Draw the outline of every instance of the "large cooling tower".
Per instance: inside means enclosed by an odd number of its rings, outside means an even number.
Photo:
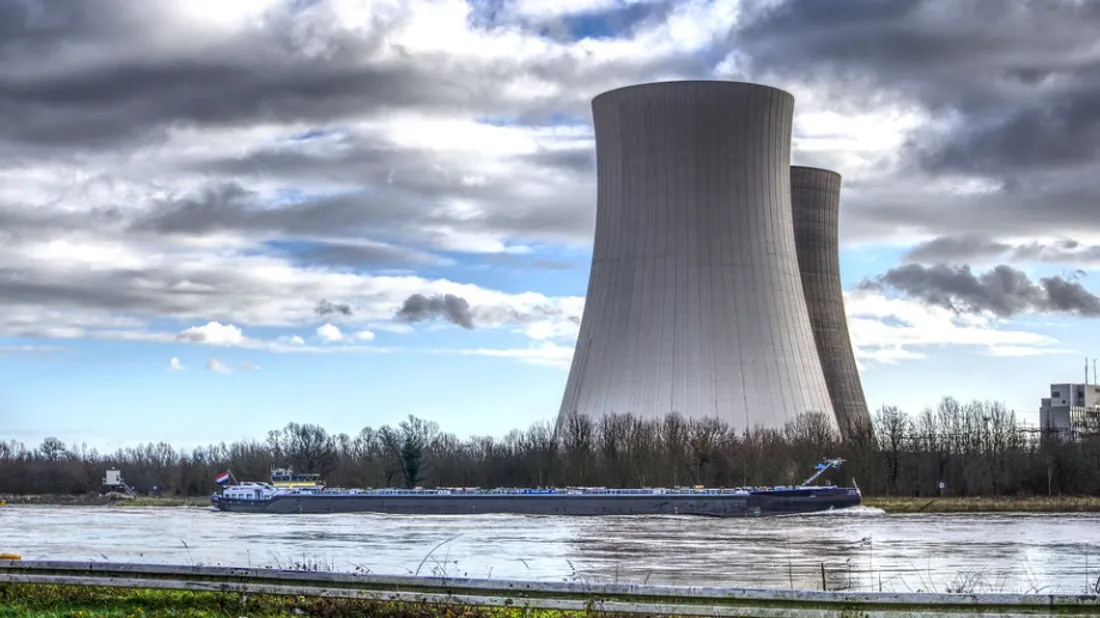
[[[837,172],[816,168],[795,166],[791,168],[791,196],[795,238],[803,289],[819,356],[821,360],[833,407],[840,427],[870,427],[870,418],[847,326],[839,267],[838,238],[839,203],[841,177]]]
[[[626,87],[601,94],[593,100],[598,192],[594,250],[584,314],[558,421],[573,413],[596,417],[617,412],[650,419],[677,412],[687,417],[718,417],[739,430],[754,426],[777,428],[803,412],[816,411],[834,417],[802,290],[791,217],[789,156],[794,100],[790,93],[760,85],[725,82],[669,82]]]

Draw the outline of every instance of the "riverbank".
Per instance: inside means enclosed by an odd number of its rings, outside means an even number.
[[[14,584],[8,585],[0,584],[0,616],[15,618],[56,618],[62,616],[85,618],[160,618],[178,617],[205,618],[236,618],[242,616],[253,618],[283,618],[309,616],[322,616],[326,618],[347,618],[369,616],[380,618],[535,618],[580,617],[582,613],[496,608],[410,604],[298,596],[251,595],[161,590]]]
[[[209,496],[199,497],[171,497],[131,496],[114,492],[105,494],[82,494],[74,495],[62,494],[20,495],[0,495],[0,503],[11,505],[85,506],[175,507],[210,507],[210,500]]]
[[[1071,496],[1039,497],[947,497],[943,498],[885,497],[864,497],[864,506],[879,508],[891,514],[936,513],[1093,513],[1100,512],[1100,497],[1092,496],[1077,497]]]
[[[892,514],[935,513],[1100,513],[1100,496],[1016,497],[948,497],[944,498],[886,497],[865,496],[863,502],[865,506],[877,508]],[[135,497],[115,493],[111,494],[0,496],[0,501],[12,505],[108,506],[127,507],[183,507],[210,508],[210,497],[157,497],[141,496]]]

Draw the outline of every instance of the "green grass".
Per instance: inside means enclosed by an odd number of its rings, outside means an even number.
[[[457,605],[432,605],[294,596],[256,595],[96,587],[14,584],[0,584],[0,618],[237,618],[241,616],[252,618],[274,618],[312,616],[326,618],[362,617],[387,618],[579,618],[580,613],[543,610],[525,611],[521,609],[469,607]]]
[[[1058,497],[950,497],[943,498],[884,497],[870,497],[864,496],[863,505],[880,508],[889,513],[1053,513],[1100,512],[1100,497],[1089,496],[1085,497],[1062,496]]]

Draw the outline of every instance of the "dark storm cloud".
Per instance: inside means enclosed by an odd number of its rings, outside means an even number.
[[[343,303],[335,303],[322,299],[317,305],[314,310],[317,315],[323,316],[335,313],[338,313],[345,316],[351,316],[353,312],[349,304]]]
[[[939,237],[914,246],[902,256],[903,261],[930,264],[944,264],[986,260],[1002,258],[1014,262],[1039,262],[1077,264],[1090,264],[1100,262],[1100,246],[1083,244],[1073,239],[1063,239],[1047,243],[1036,242],[1014,245],[994,240],[980,234],[959,235]]]
[[[151,214],[139,216],[130,224],[133,231],[150,231],[161,233],[203,234],[243,225],[253,211],[248,210],[255,205],[255,194],[234,181],[205,186],[198,195],[186,196],[161,200]]]
[[[979,313],[989,311],[1000,317],[1009,317],[1023,313],[1065,313],[1089,317],[1100,316],[1100,299],[1077,282],[1058,276],[1044,277],[1034,282],[1026,273],[1006,265],[1001,265],[976,276],[968,266],[937,265],[929,267],[917,264],[907,264],[890,270],[872,279],[863,280],[861,288],[881,290],[889,288],[929,305],[938,306],[960,313]]]
[[[402,31],[418,8],[395,1],[391,11],[368,12],[363,23],[338,23],[327,2],[278,2],[269,14],[226,28],[223,19],[239,7],[189,19],[190,4],[166,0],[0,0],[0,329],[26,334],[44,326],[89,324],[98,316],[131,320],[125,328],[142,329],[150,319],[284,326],[318,319],[313,302],[342,288],[358,319],[392,315],[393,291],[357,280],[346,272],[361,266],[397,272],[422,265],[450,265],[449,255],[465,251],[490,256],[521,243],[590,243],[594,218],[593,150],[580,126],[590,122],[590,97],[603,90],[654,78],[704,75],[725,47],[725,32],[695,48],[653,29],[645,37],[657,43],[645,49],[629,44],[602,58],[589,48],[533,39],[534,24],[477,34],[502,41],[497,52],[451,46],[434,53],[402,45]],[[481,314],[443,297],[442,316],[466,327],[499,319],[527,324],[553,311],[480,307]],[[660,1],[649,7],[597,15],[585,27],[655,28],[677,3]],[[487,118],[502,128],[489,130],[487,143],[456,143],[453,134]],[[439,125],[440,143],[428,132],[406,131],[419,117]],[[527,257],[523,267],[561,268],[561,263]],[[438,297],[427,298],[423,310],[432,311]]]
[[[220,180],[197,194],[166,199],[134,221],[131,229],[158,233],[200,235],[222,230],[293,236],[302,235],[352,236],[379,235],[433,242],[433,236],[425,231],[435,227],[472,233],[497,233],[520,239],[557,240],[571,243],[590,242],[594,223],[593,204],[596,191],[592,179],[576,171],[592,163],[591,149],[576,147],[543,150],[511,160],[519,164],[507,178],[488,178],[484,184],[464,184],[461,167],[468,162],[449,160],[434,152],[393,148],[384,144],[349,139],[338,157],[313,157],[300,153],[261,151],[237,160],[224,159],[205,162],[196,170]],[[318,177],[364,187],[341,194],[308,198],[284,206],[272,207],[241,183],[275,176],[288,183],[305,182]],[[334,246],[303,255],[347,264],[358,249]],[[480,206],[477,213],[450,214],[439,208],[441,198],[463,200]],[[534,196],[523,192],[525,183],[553,188]],[[428,255],[420,255],[413,263],[431,261]]]
[[[25,69],[0,71],[0,114],[7,120],[0,129],[8,139],[31,143],[87,145],[143,137],[170,124],[227,126],[256,121],[325,121],[386,108],[408,106],[454,110],[475,101],[478,82],[456,72],[453,79],[439,79],[411,63],[386,68],[365,66],[356,60],[377,53],[385,35],[385,28],[377,28],[372,36],[353,38],[333,28],[324,33],[326,52],[309,58],[291,29],[297,15],[287,10],[270,13],[265,30],[249,30],[232,42],[174,57],[155,52],[146,32],[156,32],[172,24],[158,23],[157,3],[142,7],[119,0],[94,0],[78,3],[49,0],[44,2],[8,3],[0,19],[7,25],[0,35],[0,63]],[[75,62],[68,53],[77,43],[115,52],[113,61],[90,66]],[[137,51],[150,46],[149,55]]]
[[[1086,245],[1071,239],[1064,239],[1059,241],[1047,244],[1039,243],[1031,243],[1014,247],[1012,253],[1014,258],[1018,260],[1031,260],[1064,263],[1071,263],[1090,264],[1100,262],[1100,246],[1094,245]]]
[[[323,123],[353,114],[362,114],[388,107],[414,106],[424,108],[457,109],[466,104],[472,95],[465,86],[446,82],[435,84],[412,67],[400,72],[389,70],[344,72],[318,60],[315,66],[305,62],[279,70],[277,66],[267,65],[270,77],[257,77],[257,68],[224,66],[217,60],[178,60],[152,66],[122,66],[106,67],[54,82],[32,77],[23,82],[0,77],[0,113],[11,121],[4,124],[3,134],[12,141],[50,145],[79,144],[85,146],[106,146],[119,141],[154,138],[170,124],[230,127],[236,124],[263,121],[295,121]]]
[[[1002,255],[1011,249],[1010,245],[994,241],[984,236],[976,234],[965,234],[967,235],[939,237],[914,246],[902,256],[903,261],[922,263],[952,263],[965,262],[976,259],[986,259]]]
[[[832,84],[838,96],[853,83],[867,83],[882,91],[916,99],[935,112],[960,114],[957,123],[947,135],[922,134],[913,145],[924,164],[934,170],[968,170],[1000,175],[1014,169],[1084,163],[1096,156],[1094,145],[1100,130],[1100,61],[1088,52],[1100,36],[1100,3],[1047,0],[943,2],[931,0],[842,0],[826,2],[784,2],[773,9],[755,10],[749,24],[737,37],[756,71],[812,77],[823,84]]]
[[[1019,172],[1052,168],[1092,165],[1096,162],[1100,137],[1100,69],[1099,65],[1088,73],[1077,76],[1083,83],[1012,109],[1004,109],[998,114],[990,114],[991,120],[982,121],[976,113],[973,123],[945,136],[930,137],[926,142],[914,144],[923,165],[934,171],[968,171],[1009,178]]]
[[[561,307],[541,304],[521,309],[505,306],[479,306],[472,308],[465,298],[451,294],[439,294],[430,297],[417,293],[408,297],[394,316],[395,320],[409,323],[441,318],[467,329],[473,329],[477,325],[497,326],[506,324],[513,325],[526,325],[541,321],[565,318],[574,324],[579,324],[579,316],[567,316]]]
[[[429,296],[417,293],[408,297],[396,314],[395,319],[405,322],[418,322],[440,317],[469,330],[475,327],[468,300],[451,294]]]
[[[344,229],[346,233],[355,233],[364,225],[400,220],[396,213],[373,208],[377,198],[364,196],[362,192],[352,194],[310,199],[279,208],[268,208],[255,192],[245,188],[234,180],[207,186],[199,194],[163,200],[148,212],[136,217],[130,226],[132,230],[168,234],[201,235],[223,231],[236,231],[270,233],[322,234],[330,230]]]
[[[745,26],[734,35],[753,78],[775,81],[810,81],[829,95],[827,106],[839,112],[889,106],[896,110],[920,108],[934,121],[914,130],[901,152],[902,166],[897,176],[880,182],[901,185],[896,189],[876,188],[878,195],[858,195],[848,183],[850,228],[866,235],[901,224],[939,233],[954,229],[1046,234],[1068,224],[1100,229],[1100,218],[1095,216],[1100,186],[1094,170],[1100,161],[1100,59],[1093,50],[1100,37],[1100,3],[1047,0],[945,2],[934,0],[832,0],[825,2],[748,3]],[[983,176],[1001,184],[985,194],[937,195],[931,200],[904,196],[929,191],[918,179],[959,174]]]
[[[320,282],[307,280],[273,283],[265,277],[249,272],[246,260],[193,264],[184,263],[151,265],[146,268],[80,269],[0,268],[0,326],[7,325],[9,331],[33,337],[32,328],[38,328],[49,312],[57,311],[128,316],[141,319],[164,318],[261,324],[282,324],[287,314],[272,307],[281,307],[303,320],[328,306],[323,304],[298,310],[286,307],[296,303],[290,299],[319,298],[323,293]],[[366,307],[391,301],[384,289],[359,297]],[[11,307],[22,308],[27,319],[9,319]],[[339,313],[352,308],[334,303],[331,309]]]
[[[5,233],[16,237],[48,235],[61,232],[95,231],[99,232],[122,231],[128,223],[126,216],[116,207],[106,206],[86,211],[59,211],[54,209],[37,207],[28,204],[0,201],[0,240]]]
[[[868,77],[880,86],[914,96],[938,108],[977,111],[993,103],[1006,102],[1028,93],[1020,87],[1034,88],[1053,76],[1072,77],[1071,72],[1089,73],[1090,64],[1082,58],[1100,31],[1100,4],[1092,2],[1065,2],[1061,0],[1021,0],[1007,4],[998,0],[971,0],[967,2],[943,2],[936,0],[834,0],[826,3],[789,1],[777,3],[747,3],[746,25],[735,34],[740,49],[748,54],[754,71],[795,74],[814,77],[824,85],[832,81],[839,92],[849,81]],[[933,83],[954,88],[931,90],[926,87]],[[860,93],[863,98],[875,93]]]
[[[876,239],[887,237],[901,227],[928,234],[952,236],[963,234],[980,234],[994,237],[1059,236],[1070,230],[1100,233],[1100,217],[1095,216],[1100,198],[1100,176],[1086,172],[1049,174],[1020,182],[1013,186],[984,193],[968,194],[962,192],[929,190],[929,185],[936,180],[910,169],[869,182],[848,181],[842,190],[841,209],[846,221],[841,227],[841,234]]]
[[[544,123],[563,113],[587,119],[589,98],[600,90],[644,79],[653,74],[696,74],[709,68],[695,53],[673,54],[644,61],[629,58],[593,64],[572,54],[554,54],[527,62],[475,63],[447,53],[411,55],[404,52],[385,62],[379,61],[389,33],[407,18],[374,16],[368,35],[338,28],[323,10],[303,13],[290,2],[265,15],[263,26],[243,29],[234,39],[168,52],[155,34],[173,26],[158,2],[136,4],[119,0],[90,0],[78,3],[49,0],[42,2],[6,2],[0,11],[0,118],[0,137],[13,143],[94,147],[160,138],[169,127],[190,126],[227,127],[259,122],[306,122],[321,125],[386,110],[413,109],[493,114]],[[533,98],[526,93],[508,94],[508,81],[529,77],[563,85],[556,93]]]
[[[319,156],[299,150],[280,147],[257,149],[243,156],[216,157],[186,164],[189,170],[212,176],[243,177],[275,177],[289,181],[314,180],[320,175],[331,181],[351,183],[365,181],[371,184],[394,183],[419,189],[426,195],[435,195],[438,190],[465,191],[469,195],[476,194],[477,188],[456,186],[460,174],[441,174],[436,164],[451,163],[446,169],[460,168],[463,161],[446,161],[437,150],[394,146],[387,143],[384,136],[342,136],[332,140],[339,148]],[[594,144],[590,141],[579,145],[555,148],[544,148],[510,157],[513,162],[535,168],[570,172],[579,176],[591,174],[595,166]]]
[[[105,310],[111,312],[129,312],[146,315],[166,315],[183,314],[200,309],[220,293],[212,289],[194,288],[181,290],[171,285],[186,278],[152,269],[146,270],[120,269],[85,272],[78,276],[63,274],[47,277],[42,273],[28,269],[0,268],[0,297],[5,305],[17,305],[47,307],[63,307]],[[222,288],[227,283],[226,274],[210,272],[202,281]],[[151,282],[145,285],[133,285],[134,281]]]

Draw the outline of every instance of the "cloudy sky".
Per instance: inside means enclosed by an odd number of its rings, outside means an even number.
[[[644,81],[693,78],[757,81],[785,88],[796,96],[794,164],[826,166],[843,174],[841,256],[849,319],[870,405],[897,404],[913,412],[945,395],[1002,400],[1031,422],[1049,382],[1084,378],[1084,358],[1100,355],[1100,272],[1100,2],[979,1],[483,0],[8,0],[0,3],[0,437],[36,443],[47,435],[109,447],[153,439],[184,445],[257,436],[293,420],[350,432],[417,414],[459,434],[499,433],[552,417],[557,411],[584,302],[594,220],[593,148],[589,100],[603,90]]]

